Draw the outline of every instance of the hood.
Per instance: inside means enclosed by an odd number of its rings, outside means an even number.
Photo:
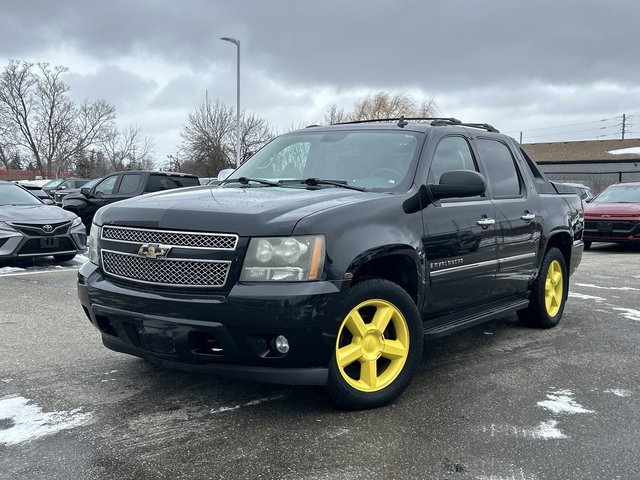
[[[40,222],[55,223],[74,219],[76,215],[59,207],[50,205],[37,205],[0,206],[0,221],[5,222]]]
[[[640,215],[640,203],[602,203],[595,202],[591,203],[585,204],[584,211],[584,215],[591,215],[600,216],[604,214],[619,216],[636,216]]]
[[[315,190],[300,188],[276,187],[257,187],[243,188],[203,186],[199,187],[178,189],[140,196],[103,207],[96,213],[95,222],[101,224],[112,224],[164,229],[195,230],[222,233],[235,233],[241,236],[276,235],[290,235],[299,220],[309,215],[326,210],[379,197],[382,194],[329,187]]]

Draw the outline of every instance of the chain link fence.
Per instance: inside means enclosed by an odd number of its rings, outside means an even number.
[[[607,171],[549,171],[545,172],[546,176],[551,180],[556,182],[571,183],[579,183],[590,187],[594,194],[598,194],[608,186],[612,184],[624,182],[640,182],[640,170],[611,170]]]

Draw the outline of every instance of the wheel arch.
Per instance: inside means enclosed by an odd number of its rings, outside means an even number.
[[[571,271],[570,268],[571,256],[573,241],[571,234],[567,231],[557,231],[550,235],[544,249],[541,253],[541,259],[550,248],[555,247],[559,249],[563,255],[567,270],[567,275]]]
[[[382,278],[394,283],[404,289],[418,306],[422,295],[420,286],[422,277],[421,273],[421,263],[416,251],[407,245],[397,245],[388,247],[383,251],[376,249],[364,252],[357,257],[349,267],[349,271],[352,275],[351,287],[367,279],[374,278]]]

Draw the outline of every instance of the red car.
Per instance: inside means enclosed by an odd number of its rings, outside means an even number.
[[[585,249],[590,248],[592,242],[637,242],[640,246],[640,182],[615,184],[608,187],[597,196],[592,202],[585,204],[584,211],[585,227],[583,235]]]

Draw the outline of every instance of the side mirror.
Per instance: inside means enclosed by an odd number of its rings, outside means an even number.
[[[86,187],[82,187],[80,191],[82,195],[83,195],[88,198],[91,196],[91,189]]]
[[[233,174],[234,169],[222,169],[218,174],[217,179],[218,181],[222,181],[226,179],[232,172]]]
[[[55,201],[53,199],[49,198],[42,198],[43,203],[47,205],[56,205]]]
[[[486,181],[484,177],[477,172],[469,170],[455,170],[443,173],[438,184],[429,184],[428,187],[430,195],[436,199],[470,197],[482,195],[486,190]]]

